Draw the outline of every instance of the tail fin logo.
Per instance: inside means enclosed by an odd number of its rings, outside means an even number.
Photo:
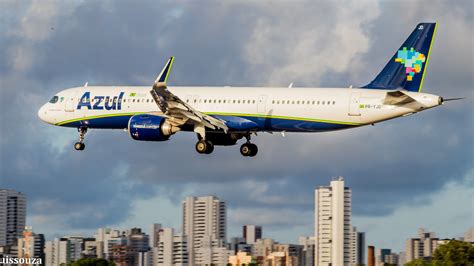
[[[405,68],[406,78],[407,81],[412,81],[415,74],[420,73],[423,67],[423,63],[427,60],[426,59],[425,55],[414,50],[414,48],[410,48],[410,50],[407,49],[407,47],[403,47],[403,49],[398,51],[397,53],[397,57],[395,58],[395,62],[398,62],[404,65]]]

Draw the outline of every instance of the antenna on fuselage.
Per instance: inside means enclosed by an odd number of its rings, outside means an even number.
[[[293,84],[294,83],[290,83],[288,87],[288,88],[292,88]]]
[[[84,85],[84,89],[85,88],[88,86],[88,82],[87,81]]]

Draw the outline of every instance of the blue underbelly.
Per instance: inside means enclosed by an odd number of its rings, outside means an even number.
[[[255,123],[258,131],[276,131],[299,132],[313,132],[339,130],[358,126],[351,124],[346,124],[329,121],[309,121],[297,119],[289,119],[265,117],[260,117],[244,116],[243,118],[251,121]],[[68,127],[82,127],[106,129],[121,129],[128,128],[128,121],[132,115],[122,115],[120,116],[113,116],[89,118],[84,118],[80,120],[62,123],[57,125]],[[231,127],[228,131],[235,131]]]

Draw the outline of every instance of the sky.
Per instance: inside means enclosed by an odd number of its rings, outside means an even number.
[[[204,1],[197,3],[186,1],[24,1],[2,0],[0,4],[0,120],[0,187],[19,190],[28,196],[28,225],[49,238],[66,235],[91,235],[99,227],[128,228],[139,226],[147,230],[151,222],[181,229],[181,203],[185,196],[215,195],[228,203],[228,237],[240,235],[242,224],[258,224],[263,226],[264,236],[295,244],[299,235],[314,235],[314,189],[342,175],[353,194],[352,224],[366,233],[367,244],[401,251],[407,238],[416,236],[419,227],[425,227],[442,238],[458,237],[474,224],[474,109],[473,105],[474,69],[474,5],[472,1],[225,1]],[[312,134],[261,134],[253,139],[259,147],[259,154],[251,159],[239,155],[239,146],[219,147],[209,156],[198,155],[194,150],[196,138],[192,133],[180,133],[163,143],[136,142],[120,130],[90,130],[86,136],[87,150],[78,153],[72,146],[78,137],[76,129],[54,127],[38,120],[37,110],[57,92],[63,89],[84,85],[150,85],[170,55],[176,56],[168,85],[257,86],[331,87],[363,86],[372,80],[418,23],[439,21],[423,91],[447,97],[467,97],[462,101],[450,102],[443,106],[411,116],[351,130]]]

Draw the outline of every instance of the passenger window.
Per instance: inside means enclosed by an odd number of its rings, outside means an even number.
[[[313,106],[315,103],[315,101],[312,101]]]
[[[221,103],[221,100],[218,100],[218,103]]]
[[[234,105],[236,102],[236,100],[233,100]]]
[[[255,104],[255,100],[253,100],[254,105]]]
[[[335,101],[333,101],[333,105],[335,105]]]

